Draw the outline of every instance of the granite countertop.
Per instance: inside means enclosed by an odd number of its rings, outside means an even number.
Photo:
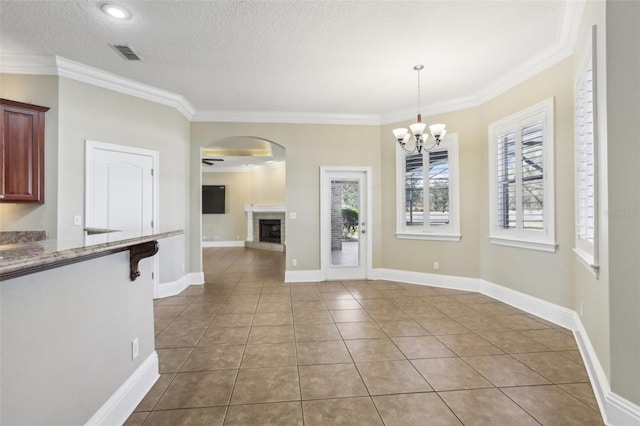
[[[182,234],[183,230],[162,231],[157,233],[144,233],[137,231],[88,230],[85,237],[80,240],[47,240],[32,242],[0,245],[0,281],[8,279],[21,272],[31,270],[42,269],[80,261],[84,258],[96,257],[103,253],[111,252],[138,244]],[[96,233],[91,231],[101,231]]]

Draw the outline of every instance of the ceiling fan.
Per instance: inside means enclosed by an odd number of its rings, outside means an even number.
[[[215,165],[215,162],[220,162],[224,161],[224,159],[212,158],[203,158],[202,161],[202,163],[206,165],[211,166]]]

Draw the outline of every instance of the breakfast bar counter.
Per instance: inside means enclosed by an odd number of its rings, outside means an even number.
[[[155,233],[145,233],[138,231],[117,231],[97,229],[86,229],[86,236],[81,240],[47,240],[32,242],[0,245],[0,281],[79,262],[123,251],[130,251],[130,268],[129,275],[132,282],[140,275],[136,265],[140,259],[154,255],[157,251],[157,239],[183,234],[183,230],[174,230]]]

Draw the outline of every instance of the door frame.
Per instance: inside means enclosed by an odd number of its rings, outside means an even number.
[[[362,189],[366,191],[366,216],[365,221],[368,235],[366,239],[366,246],[363,250],[366,264],[364,280],[369,279],[372,275],[372,241],[373,243],[372,208],[373,204],[372,199],[373,190],[372,179],[372,167],[364,166],[320,166],[320,243],[321,269],[323,280],[327,280],[327,272],[331,265],[331,257],[328,251],[328,243],[326,235],[331,228],[330,219],[330,215],[325,213],[330,195],[331,188],[327,183],[327,175],[334,172],[339,173],[351,172],[364,173],[365,180],[366,182]]]
[[[153,164],[153,173],[152,180],[153,184],[152,203],[152,216],[154,233],[160,228],[159,217],[159,152],[157,151],[122,145],[100,142],[87,139],[85,143],[85,205],[84,228],[89,227],[93,225],[87,223],[87,218],[93,217],[93,207],[94,195],[93,191],[94,165],[94,156],[97,150],[115,152],[124,154],[141,155],[151,157]],[[158,293],[159,269],[159,256],[153,256],[153,274],[152,281],[154,292],[154,298],[156,298]]]

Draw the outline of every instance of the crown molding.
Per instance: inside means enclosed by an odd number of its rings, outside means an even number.
[[[56,62],[56,57],[49,55],[29,55],[7,54],[0,54],[0,73],[13,74],[38,75],[58,75],[58,68]]]
[[[210,111],[197,111],[193,116],[192,121],[203,122],[210,122],[275,123],[302,124],[327,124],[350,125],[380,125],[381,119],[379,115],[353,114],[314,113],[306,112],[252,111],[229,111],[214,110]]]
[[[471,108],[479,105],[482,103],[473,95],[471,96],[463,97],[443,102],[437,104],[433,104],[421,109],[421,114],[428,116],[454,111],[459,111],[467,108]],[[415,120],[417,111],[415,109],[411,110],[406,110],[381,116],[380,125],[395,123],[408,120]]]
[[[188,119],[191,120],[195,111],[193,107],[185,97],[180,95],[129,79],[92,67],[60,57],[56,56],[56,61],[59,76],[71,79],[136,97],[157,103],[175,108]]]
[[[1,54],[0,59],[0,73],[39,75],[55,75],[114,91],[174,108],[182,114],[190,121],[196,111],[188,100],[183,96],[126,78],[77,62],[59,56],[43,55],[29,55]]]
[[[578,1],[568,1],[564,3],[564,8],[561,27],[555,43],[544,50],[535,55],[528,61],[510,71],[483,88],[477,94],[477,99],[479,104],[484,103],[531,78],[572,55],[574,50],[586,2],[585,0]]]
[[[238,111],[208,110],[197,111],[184,96],[132,80],[58,56],[44,55],[30,55],[0,54],[0,73],[23,74],[56,75],[115,91],[175,108],[189,120],[195,122],[274,123],[304,124],[367,125],[377,126],[414,119],[416,110],[407,110],[383,115],[369,114],[341,114],[302,112]],[[433,115],[475,107],[483,104],[568,57],[573,53],[586,3],[586,0],[565,1],[560,29],[555,43],[526,62],[501,76],[472,95],[432,105],[421,112],[426,115]]]
[[[434,115],[479,106],[520,84],[558,63],[573,54],[586,4],[586,0],[565,1],[562,17],[562,22],[555,43],[539,53],[526,62],[506,73],[480,89],[474,95],[432,105],[421,112],[425,115]],[[415,118],[416,110],[383,115],[381,124],[389,124]]]

